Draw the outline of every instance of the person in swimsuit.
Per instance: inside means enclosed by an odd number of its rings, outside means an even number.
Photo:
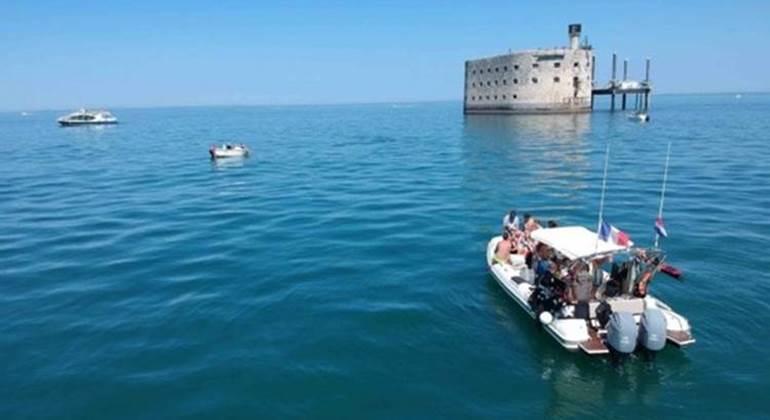
[[[493,263],[506,264],[510,264],[510,257],[512,249],[511,237],[508,232],[504,232],[501,241],[496,245],[494,259]]]

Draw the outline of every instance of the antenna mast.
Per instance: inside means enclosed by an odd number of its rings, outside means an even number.
[[[604,168],[602,186],[600,204],[598,220],[597,227],[597,238],[596,242],[595,251],[598,250],[598,242],[602,224],[603,220],[603,208],[605,197],[606,183],[607,177],[609,156],[610,150],[610,142],[608,142],[605,154]]]
[[[662,218],[664,202],[667,180],[669,163],[671,146],[671,142],[668,143],[665,165],[663,181],[662,185],[661,196],[659,206],[658,218]],[[654,246],[657,249],[659,245],[659,235],[656,230]]]

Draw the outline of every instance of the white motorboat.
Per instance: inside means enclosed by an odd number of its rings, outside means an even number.
[[[624,247],[598,238],[596,233],[582,226],[537,229],[531,233],[531,240],[548,247],[559,263],[561,275],[541,275],[536,278],[535,271],[528,266],[523,255],[512,254],[509,261],[497,261],[495,254],[496,248],[502,237],[496,236],[488,244],[486,258],[490,271],[503,290],[528,314],[542,323],[543,327],[563,348],[573,351],[581,350],[590,355],[606,354],[623,355],[633,352],[637,347],[653,352],[662,349],[667,341],[681,347],[695,343],[688,320],[660,300],[647,293],[647,286],[661,266],[665,258],[660,250],[645,250],[633,247],[633,242]],[[579,303],[567,301],[563,292],[572,280],[569,268],[577,266],[592,270],[590,300]],[[609,264],[612,259],[612,270],[608,273],[603,267]],[[643,282],[643,290],[638,286]]]
[[[633,121],[644,122],[649,122],[650,120],[649,114],[645,112],[634,112],[636,113],[629,115],[629,119]]]
[[[58,123],[63,126],[95,125],[113,124],[117,124],[118,120],[109,111],[103,110],[91,110],[81,109],[68,115],[58,118]]]
[[[246,145],[242,144],[231,144],[227,143],[217,147],[216,145],[212,145],[209,150],[209,153],[212,159],[227,158],[245,157],[249,155],[250,151]]]

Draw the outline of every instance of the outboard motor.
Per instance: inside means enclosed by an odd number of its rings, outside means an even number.
[[[639,343],[646,349],[653,352],[659,351],[664,348],[666,341],[666,333],[667,329],[665,317],[662,311],[658,308],[648,308],[643,312],[640,323],[639,330]]]
[[[637,342],[638,331],[636,323],[632,314],[628,312],[613,312],[610,316],[609,322],[607,326],[607,335],[606,340],[614,357],[622,359],[625,356],[633,352],[636,346]]]

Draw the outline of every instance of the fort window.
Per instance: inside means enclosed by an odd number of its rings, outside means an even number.
[[[506,66],[504,66],[504,72],[507,72],[508,71],[508,67]]]
[[[495,82],[495,85],[498,85],[498,80],[493,81]]]
[[[499,72],[499,67],[496,67],[495,70],[495,72]]]
[[[473,96],[471,97],[472,101],[475,101],[475,96]]]
[[[479,72],[481,74],[483,74],[483,69],[480,69]]]
[[[473,69],[472,74],[476,74],[476,70],[474,70]]]
[[[533,68],[537,68],[539,67],[539,63],[533,63]]]
[[[558,77],[554,77],[553,81],[557,83],[560,82],[560,78]]]
[[[518,84],[518,79],[513,79],[513,83],[516,84]]]
[[[533,77],[532,80],[533,83],[538,83],[538,79],[537,77]]]
[[[494,99],[497,100],[498,98],[497,94],[496,96],[495,94]]]
[[[578,62],[574,62],[573,67],[578,67],[579,63]]]
[[[555,62],[554,65],[555,68],[560,68],[560,64],[562,63],[559,62]]]
[[[504,93],[502,96],[503,101],[504,100],[506,99],[506,95]]]
[[[519,65],[514,65],[514,70],[518,70],[519,69]]]
[[[503,84],[506,85],[507,84],[506,79],[503,79]]]
[[[514,94],[513,97],[513,99],[517,99],[517,94]]]
[[[486,99],[489,100],[490,98],[489,94],[488,96],[487,94]]]
[[[491,82],[489,81],[487,81],[487,86],[491,86]]]
[[[487,72],[490,73],[491,73],[492,69],[491,71],[491,67],[489,68],[488,68]]]
[[[475,87],[475,83],[472,83],[472,87]]]

